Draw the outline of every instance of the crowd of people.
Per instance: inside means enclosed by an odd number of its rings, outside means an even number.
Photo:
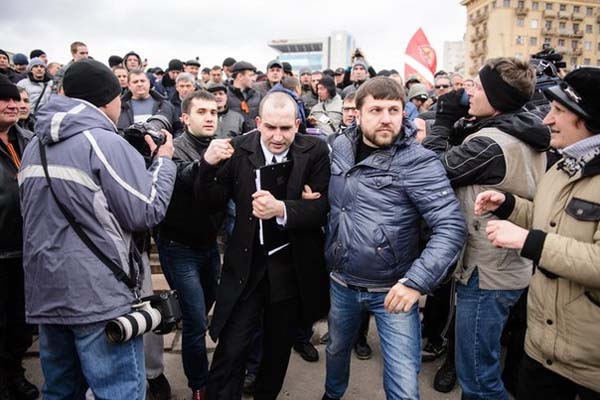
[[[193,400],[234,400],[251,393],[255,399],[276,399],[281,391],[292,349],[308,362],[319,360],[312,325],[327,318],[328,333],[317,340],[327,344],[323,400],[343,398],[348,386],[351,355],[367,360],[373,352],[366,338],[371,318],[376,323],[383,364],[383,386],[387,399],[418,399],[421,363],[445,357],[432,383],[436,391],[450,392],[458,382],[464,399],[600,399],[600,137],[600,68],[578,68],[542,89],[536,88],[536,71],[529,63],[509,57],[488,59],[475,78],[439,71],[431,88],[416,75],[404,81],[396,70],[377,70],[356,50],[351,65],[316,72],[273,59],[262,74],[252,63],[227,57],[222,64],[202,69],[199,61],[172,59],[166,69],[149,67],[137,52],[108,58],[108,66],[91,58],[84,42],[70,45],[72,59],[64,65],[50,61],[43,50],[33,50],[29,55],[0,53],[0,399],[37,399],[41,391],[25,378],[22,360],[38,328],[44,399],[81,399],[89,392],[97,399],[144,399],[147,389],[154,399],[169,399],[171,390],[163,365],[163,337],[153,331],[119,341],[106,334],[106,322],[125,316],[134,332],[152,330],[154,319],[138,312],[141,300],[153,294],[149,261],[150,243],[155,241],[163,272],[181,312],[182,366]],[[206,347],[206,333],[218,343],[210,363]],[[535,91],[546,100],[544,108],[531,104]],[[424,310],[418,310],[421,296],[427,296]],[[143,140],[134,142],[133,132],[142,132]]]

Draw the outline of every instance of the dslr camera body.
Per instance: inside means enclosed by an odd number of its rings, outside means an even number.
[[[146,134],[149,135],[158,147],[165,143],[165,135],[161,132],[161,128],[171,132],[172,126],[168,118],[160,114],[152,115],[146,122],[137,122],[123,130],[123,137],[142,155],[147,162],[152,160],[152,155],[149,147],[144,138]]]
[[[157,334],[163,335],[170,333],[181,319],[182,315],[177,291],[171,290],[143,298],[137,303],[132,306],[133,311],[130,313],[117,318],[108,322],[105,328],[105,333],[110,342],[117,343],[123,343],[135,337],[151,331]]]

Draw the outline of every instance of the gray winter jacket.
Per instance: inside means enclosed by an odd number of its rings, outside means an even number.
[[[441,164],[434,153],[417,144],[411,136],[402,134],[390,148],[377,150],[355,166],[356,147],[362,135],[354,125],[346,133],[335,140],[332,152],[331,179],[329,187],[330,212],[327,229],[325,255],[328,267],[336,277],[348,284],[374,288],[389,288],[402,278],[408,278],[406,285],[425,293],[431,293],[446,275],[450,267],[455,263],[466,240],[466,224],[460,207]],[[419,221],[421,216],[433,232],[424,250],[419,252]]]
[[[239,113],[235,111],[229,110],[228,108],[223,112],[218,114],[218,120],[217,129],[214,135],[218,138],[229,138],[234,137],[240,135],[244,133],[243,129],[244,125],[244,117]]]
[[[342,121],[342,108],[343,104],[340,96],[336,94],[336,96],[323,102],[323,100],[312,107],[310,115],[316,118],[317,122],[315,127],[320,129],[328,135],[335,133],[338,129]]]
[[[64,206],[69,209],[87,234],[101,250],[130,276],[140,268],[130,261],[134,248],[133,233],[143,231],[155,226],[164,218],[175,182],[176,166],[170,159],[162,157],[154,161],[147,171],[141,155],[118,134],[116,126],[99,109],[84,101],[62,96],[57,96],[37,113],[36,135],[23,154],[19,178],[23,221],[26,316],[29,323],[50,324],[81,324],[105,321],[129,312],[134,297],[130,289],[116,278],[113,274],[85,245],[70,226],[58,207],[48,188],[40,160],[39,149],[40,141],[46,148],[49,172],[54,190]]]

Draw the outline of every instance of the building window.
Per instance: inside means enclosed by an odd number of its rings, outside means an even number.
[[[586,16],[592,16],[593,14],[593,8],[591,7],[586,7]]]
[[[576,66],[577,64],[577,59],[576,57],[572,57],[570,60],[570,64],[573,66]]]
[[[538,10],[539,8],[539,2],[535,1],[533,2],[532,3],[532,10]]]
[[[578,32],[580,27],[581,26],[577,23],[574,23],[573,26],[573,30],[574,32]]]
[[[519,45],[523,45],[524,43],[524,37],[520,35],[519,34],[516,38],[516,44]]]
[[[558,39],[558,46],[560,47],[564,47],[565,45],[565,40],[563,39]]]
[[[503,7],[505,8],[509,8],[510,6],[510,0],[503,0]]]
[[[587,51],[591,51],[592,49],[592,42],[590,41],[585,41],[584,44],[584,49]]]
[[[517,7],[520,8],[525,8],[525,2],[523,0],[519,0],[518,3]]]
[[[546,20],[545,23],[545,29],[550,30],[552,29],[552,21],[548,20]]]
[[[584,58],[583,63],[585,65],[589,65],[591,64],[591,60],[588,58]]]
[[[532,29],[537,29],[538,27],[538,20],[536,19],[532,19],[530,25]]]
[[[524,18],[517,18],[516,23],[517,26],[522,27],[523,27],[525,22]]]
[[[564,22],[560,22],[559,25],[559,29],[566,29],[566,23]]]
[[[560,4],[559,6],[559,10],[562,11],[566,11],[567,9],[567,8],[566,4]]]
[[[593,33],[593,26],[588,24],[587,26],[586,24],[586,33]]]
[[[546,1],[545,8],[545,9],[549,11],[553,10],[553,3],[547,2]]]
[[[529,41],[530,46],[537,46],[537,41],[538,43],[537,37],[531,37],[530,36]]]
[[[550,45],[551,43],[551,38],[549,37],[545,37],[544,40],[544,44],[546,44]]]
[[[576,13],[580,13],[580,7],[581,6],[575,5],[573,7],[573,12]]]
[[[571,44],[573,49],[576,49],[578,46],[578,40],[572,40]]]
[[[492,9],[498,8],[497,7],[497,2],[495,0],[493,1],[492,1],[491,5]]]

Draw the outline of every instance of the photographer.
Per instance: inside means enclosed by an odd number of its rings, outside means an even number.
[[[140,287],[143,271],[140,252],[135,243],[136,232],[144,231],[158,224],[165,215],[174,185],[176,166],[171,160],[173,153],[172,136],[164,130],[165,142],[156,152],[154,161],[147,171],[142,156],[119,135],[115,125],[120,113],[120,84],[110,69],[95,60],[81,60],[70,67],[65,74],[63,84],[65,96],[58,96],[38,113],[35,138],[24,151],[19,177],[24,225],[24,261],[27,322],[40,325],[40,356],[45,382],[43,393],[45,399],[81,398],[89,385],[96,398],[117,399],[144,399],[146,383],[142,336],[123,343],[110,343],[104,333],[106,322],[130,312],[137,290],[131,289],[123,281],[132,281],[132,287]],[[157,146],[147,137],[148,146],[153,153]],[[112,270],[110,263],[119,266],[123,271]],[[83,243],[82,234],[86,234],[90,242]]]

